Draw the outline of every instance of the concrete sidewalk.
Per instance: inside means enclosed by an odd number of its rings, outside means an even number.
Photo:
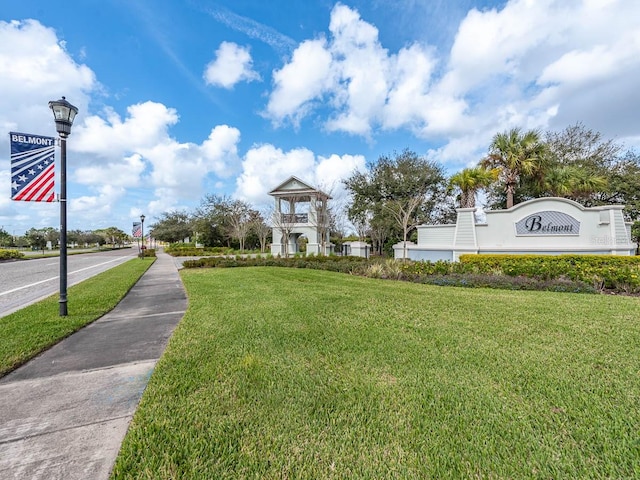
[[[58,344],[0,380],[0,479],[107,479],[129,424],[157,360],[161,355],[174,328],[183,316],[187,305],[186,295],[172,257],[159,252],[157,260],[113,311]]]

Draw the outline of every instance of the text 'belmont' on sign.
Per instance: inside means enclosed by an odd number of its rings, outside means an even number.
[[[580,230],[580,222],[575,218],[565,213],[557,211],[542,211],[527,216],[515,223],[517,235],[578,235]]]

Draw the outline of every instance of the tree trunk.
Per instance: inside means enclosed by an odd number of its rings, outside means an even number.
[[[514,193],[515,187],[512,183],[507,185],[506,194],[507,194],[506,205],[507,209],[511,208],[514,204]]]

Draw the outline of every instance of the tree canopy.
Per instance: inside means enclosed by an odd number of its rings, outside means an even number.
[[[367,172],[356,172],[343,182],[351,196],[351,203],[348,208],[348,216],[353,225],[365,225],[377,251],[381,254],[385,244],[394,243],[403,239],[414,226],[420,223],[434,223],[442,219],[453,210],[451,203],[446,201],[447,197],[446,180],[442,166],[426,159],[409,150],[405,150],[391,156],[383,155],[375,162],[369,164]]]
[[[506,166],[509,162],[507,156],[500,153],[506,150],[525,151],[519,148],[517,139],[525,139],[520,129],[514,129],[495,136],[487,156],[481,161],[479,165],[498,167],[503,163],[499,180],[489,186],[487,198],[490,208],[504,208],[534,198],[553,196],[568,198],[588,207],[611,204],[625,204],[624,214],[627,220],[637,219],[640,215],[640,156],[633,150],[625,151],[621,145],[578,123],[559,131],[546,132],[543,136],[538,134],[539,145],[532,161],[518,163],[518,168],[509,171]]]
[[[51,246],[55,246],[59,239],[59,232],[52,227],[40,228],[42,229],[31,228],[25,233],[25,237],[29,245],[34,249],[43,250],[47,247],[47,243],[51,241]]]
[[[4,228],[0,228],[0,247],[4,247],[11,246],[13,243],[13,238]]]
[[[450,189],[459,191],[459,203],[461,208],[474,208],[476,205],[476,195],[478,191],[487,187],[497,181],[500,171],[497,169],[489,169],[480,166],[472,168],[466,168],[452,176],[449,181],[449,187]]]
[[[114,226],[102,229],[96,230],[95,233],[102,236],[104,238],[104,242],[99,243],[106,243],[114,245],[123,245],[128,239],[130,236],[120,229]]]
[[[522,177],[534,178],[540,174],[544,167],[544,161],[546,157],[546,146],[541,140],[539,132],[534,130],[523,132],[518,128],[514,128],[506,132],[496,134],[491,143],[488,155],[480,162],[480,166],[489,169],[497,169],[498,177],[503,186],[506,194],[506,207],[511,208],[514,204],[514,195],[517,187]]]
[[[163,212],[158,220],[149,227],[153,233],[153,237],[160,241],[172,243],[182,241],[186,238],[191,237],[192,233],[192,221],[191,217],[187,212],[174,210],[174,211]]]

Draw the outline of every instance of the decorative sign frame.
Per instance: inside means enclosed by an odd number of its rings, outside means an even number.
[[[580,232],[580,221],[568,214],[557,211],[540,211],[527,216],[515,223],[516,232],[516,236],[577,236]]]

